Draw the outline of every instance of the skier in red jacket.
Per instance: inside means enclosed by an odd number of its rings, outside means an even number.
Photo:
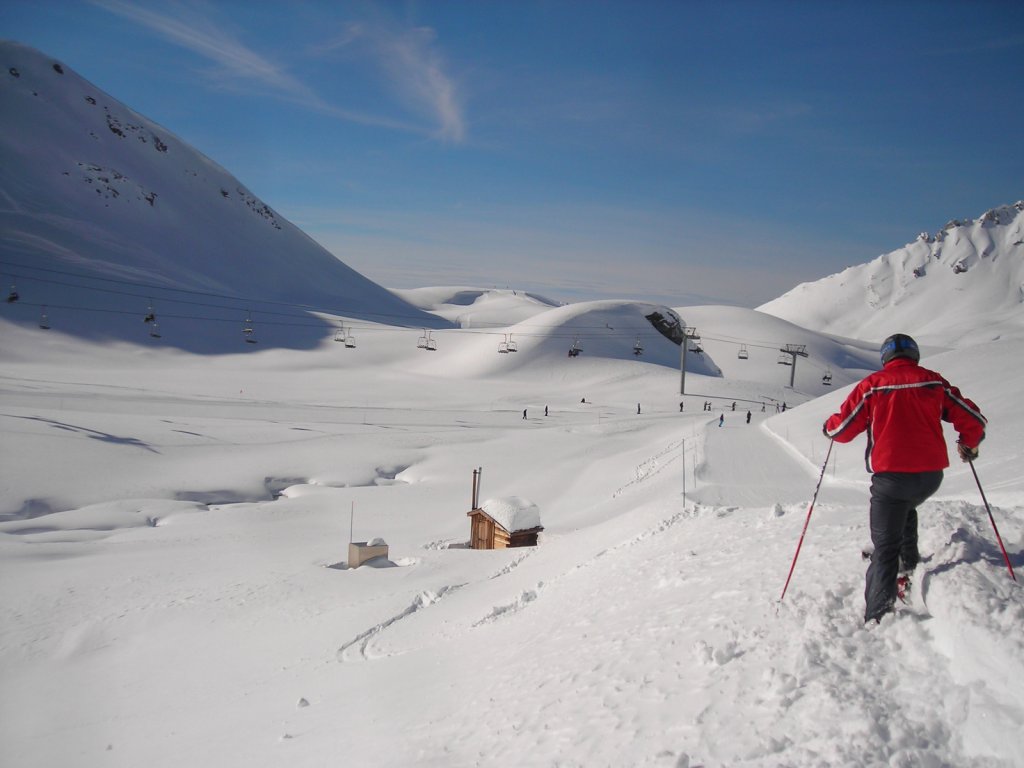
[[[837,412],[828,418],[823,427],[825,436],[842,443],[849,442],[862,432],[867,431],[866,467],[871,474],[870,529],[874,549],[866,575],[865,621],[878,621],[895,606],[899,573],[912,571],[918,565],[917,507],[938,490],[949,459],[940,421],[951,422],[959,436],[958,453],[965,463],[977,457],[979,443],[984,439],[986,422],[978,407],[939,374],[919,366],[920,348],[909,335],[895,333],[882,344],[880,352],[883,368],[860,381]]]

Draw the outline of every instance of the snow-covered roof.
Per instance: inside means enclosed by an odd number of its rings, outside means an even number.
[[[540,527],[541,525],[539,508],[529,500],[514,496],[487,500],[480,506],[482,510],[510,533]]]

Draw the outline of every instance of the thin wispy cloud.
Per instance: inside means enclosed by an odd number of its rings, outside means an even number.
[[[204,57],[218,65],[224,73],[241,79],[258,81],[273,89],[290,92],[311,100],[316,100],[316,95],[306,86],[289,75],[278,65],[261,56],[241,43],[224,30],[217,28],[209,17],[201,16],[194,10],[179,6],[171,6],[181,13],[179,19],[144,7],[119,0],[92,0],[93,4],[149,29],[165,39]]]
[[[340,49],[349,49],[361,44],[366,48],[385,77],[387,85],[398,99],[412,112],[423,115],[437,124],[437,136],[448,141],[461,142],[466,136],[465,117],[458,88],[449,74],[442,55],[436,45],[436,35],[433,29],[425,27],[404,27],[387,20],[377,20],[348,24],[341,37],[313,49],[321,54]]]
[[[238,40],[195,6],[166,4],[176,12],[174,16],[120,0],[91,0],[92,4],[148,29],[166,40],[202,57],[216,65],[210,81],[221,87],[245,83],[247,87],[260,87],[274,97],[347,121],[418,133],[418,128],[403,121],[340,107],[327,102],[308,86],[290,74],[285,67],[257,53]]]

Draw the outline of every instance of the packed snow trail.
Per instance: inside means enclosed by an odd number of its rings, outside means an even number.
[[[809,501],[820,467],[813,467],[765,428],[763,414],[753,414],[750,424],[745,422],[745,411],[726,412],[724,426],[718,427],[718,418],[709,421],[706,430],[703,459],[697,469],[698,488],[688,497],[696,502],[711,505],[760,507],[776,503],[787,504]],[[838,487],[830,489],[827,495],[831,502],[861,503],[867,499],[865,493],[857,489]],[[822,437],[820,459],[824,459],[829,443]]]

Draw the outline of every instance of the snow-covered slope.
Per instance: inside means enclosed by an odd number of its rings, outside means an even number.
[[[242,324],[250,313],[262,345],[309,346],[329,332],[306,308],[385,323],[440,327],[447,323],[413,307],[343,264],[257,197],[228,172],[166,130],[122,104],[62,64],[33,49],[5,41],[0,46],[0,276],[6,293],[13,285],[21,300],[5,308],[5,317],[34,324],[46,310],[50,326],[75,334],[147,341],[150,324],[141,322],[152,304],[164,344],[195,350],[216,351],[242,348]]]
[[[921,233],[916,241],[863,265],[854,266],[816,282],[801,284],[786,294],[759,307],[761,311],[781,317],[806,328],[878,342],[894,332],[906,332],[923,342],[947,347],[1024,336],[1024,201],[986,211],[975,220],[952,220],[936,234]]]
[[[507,289],[482,289],[470,287],[445,287],[441,286],[410,289],[392,289],[393,293],[415,306],[438,315],[463,328],[503,327],[529,318],[550,308],[560,306],[559,302],[535,294]]]
[[[539,364],[460,375],[460,347],[481,341],[466,329],[440,330],[434,353],[415,348],[415,329],[380,328],[351,350],[339,344],[253,355],[207,356],[79,340],[11,326],[0,335],[0,502],[0,745],[6,766],[304,767],[338,764],[437,768],[547,766],[852,766],[1018,766],[1023,749],[1024,595],[1008,574],[969,468],[955,464],[937,496],[921,507],[922,564],[912,602],[877,626],[863,626],[863,545],[868,539],[863,443],[834,447],[808,528],[808,506],[828,444],[819,429],[843,390],[778,415],[755,410],[750,423],[728,406],[741,381],[690,372],[695,392],[678,412],[678,373],[665,366],[596,356],[605,341],[595,335],[578,358],[534,349]],[[1023,342],[1003,341],[927,359],[979,403],[991,423],[977,466],[1014,566],[1022,571],[1024,414],[1017,405]],[[482,499],[529,499],[545,529],[538,547],[499,551],[467,550],[472,468],[484,467]],[[757,347],[741,362],[730,337],[776,341],[759,313],[720,316],[680,311],[723,365],[761,365]],[[385,539],[390,555],[375,567],[346,568],[347,542]],[[565,324],[643,317],[635,307],[602,304],[565,314]],[[778,598],[802,530],[807,536],[784,603]],[[489,343],[479,359],[515,363]],[[785,339],[803,343],[790,325],[776,320]]]

